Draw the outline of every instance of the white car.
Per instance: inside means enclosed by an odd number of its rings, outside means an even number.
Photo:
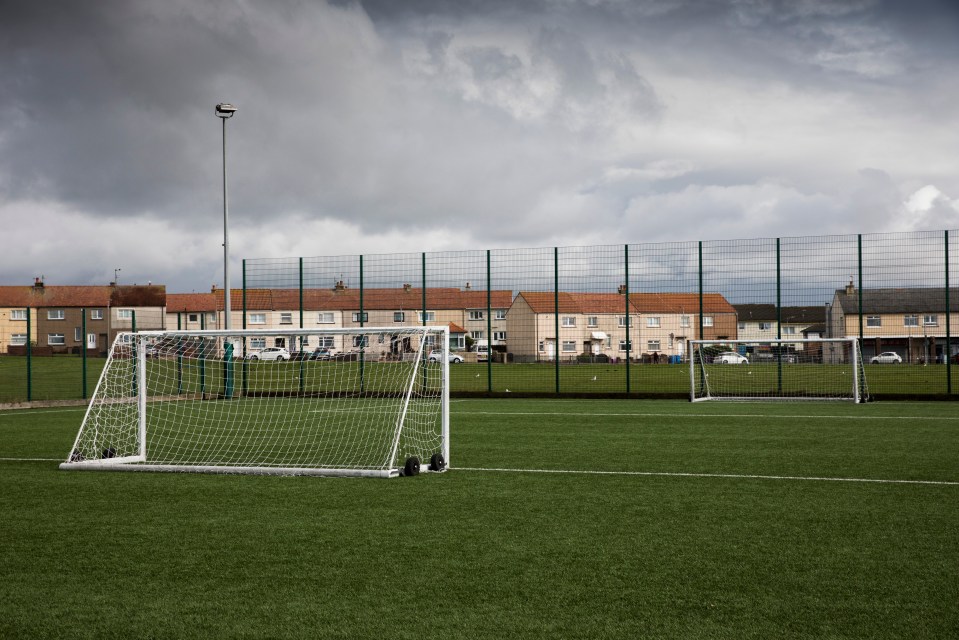
[[[884,352],[871,358],[870,361],[871,364],[901,364],[902,360],[901,356],[895,352]]]
[[[290,353],[285,347],[269,347],[264,349],[247,354],[247,359],[252,360],[275,361],[285,361],[290,359]]]
[[[748,364],[749,362],[748,358],[736,352],[722,352],[713,359],[713,364]]]
[[[443,351],[431,351],[428,356],[428,361],[433,363],[441,361],[443,357]],[[457,354],[452,352],[448,354],[448,359],[450,363],[456,364],[464,362],[464,358]]]

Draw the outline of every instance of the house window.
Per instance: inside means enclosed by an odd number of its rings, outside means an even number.
[[[117,309],[117,315],[118,319],[123,320],[132,320],[133,316],[133,309]]]
[[[47,313],[48,320],[65,320],[65,314],[64,310],[60,309],[50,309]]]
[[[210,323],[215,323],[216,321],[216,313],[214,312],[212,313],[207,313],[207,321]]]
[[[426,312],[418,311],[418,321],[422,323],[423,322],[431,322],[435,321],[435,312],[428,311]]]
[[[938,315],[934,314],[931,315],[927,314],[923,316],[923,322],[924,326],[938,326]]]
[[[65,345],[65,334],[53,333],[48,335],[48,345],[54,346],[58,346]]]
[[[465,349],[466,345],[465,340],[465,335],[459,334],[460,335],[451,336],[450,342],[451,348],[456,349]]]
[[[27,309],[12,309],[10,319],[13,320],[21,320],[25,321],[27,318]]]
[[[495,310],[495,319],[498,320],[505,320],[506,318],[507,310],[503,309],[499,309]]]
[[[334,312],[318,312],[317,322],[321,324],[334,324]]]
[[[475,330],[470,332],[472,337],[475,339],[485,339],[485,331],[475,331]]]
[[[266,324],[266,313],[249,313],[249,324]]]
[[[866,322],[866,326],[871,327],[881,327],[881,316],[867,316]]]
[[[544,341],[539,341],[538,346],[538,351],[542,352],[545,351],[545,345]]]
[[[424,341],[424,346],[428,348],[436,346],[436,339],[435,341],[436,336],[432,334],[425,336]]]
[[[785,335],[795,335],[797,332],[797,328],[794,326],[786,326],[782,327],[782,333]]]
[[[352,315],[352,322],[368,322],[368,313],[366,312],[358,313],[360,312],[353,312]]]
[[[504,331],[493,331],[493,341],[507,341],[507,333]]]
[[[77,342],[81,342],[83,337],[83,335],[81,327],[75,327],[74,332],[74,341]]]
[[[919,327],[919,322],[918,315],[912,314],[914,315],[904,315],[904,326],[911,327]]]
[[[772,322],[759,322],[758,324],[760,332],[761,331],[767,331],[771,330],[772,326]]]
[[[562,319],[562,327],[576,327],[576,318],[572,316],[563,316]]]
[[[686,315],[682,315],[680,319],[680,327],[684,328],[688,328],[690,325],[690,317]]]
[[[472,310],[474,311],[469,311],[469,320],[474,321],[484,320],[484,312],[482,311]]]
[[[618,319],[618,326],[620,327],[624,327],[626,326],[627,318],[626,316],[619,316]]]
[[[90,313],[90,320],[103,320],[103,313],[102,309],[93,309]]]
[[[266,347],[266,338],[262,337],[251,337],[250,340],[250,349],[262,349]]]
[[[358,348],[364,348],[368,346],[368,336],[364,335],[357,336],[353,336],[353,347]]]
[[[646,324],[648,328],[659,328],[661,325],[661,317],[655,317],[651,316],[646,318]]]
[[[393,317],[393,321],[397,323],[400,323],[405,322],[405,312],[399,311],[401,312],[394,312]]]
[[[744,322],[738,322],[737,326],[738,328],[738,330],[743,331],[746,329],[746,323]]]
[[[703,326],[706,327],[710,327],[714,326],[714,321],[712,316],[703,316],[702,318]]]
[[[199,322],[199,314],[193,313],[192,314],[188,314],[188,322],[192,322],[193,323]]]
[[[292,324],[292,312],[282,312],[280,315],[280,324]]]
[[[596,316],[590,316],[588,317],[587,318],[587,326],[590,327],[598,327],[598,317]]]
[[[11,334],[10,345],[27,345],[27,338],[26,334]]]
[[[576,341],[562,341],[562,352],[576,352]]]
[[[334,347],[334,336],[318,336],[317,347],[325,348],[329,349]]]
[[[619,343],[619,351],[623,351],[624,352],[628,350],[631,350],[631,341],[624,340],[620,340]]]
[[[647,351],[661,351],[661,340],[649,340],[647,343]]]

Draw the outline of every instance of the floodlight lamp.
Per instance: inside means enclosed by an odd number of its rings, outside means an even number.
[[[235,106],[229,103],[218,103],[215,108],[215,112],[217,116],[225,119],[232,117],[237,110]]]

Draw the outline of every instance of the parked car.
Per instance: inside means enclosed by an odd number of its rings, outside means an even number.
[[[901,356],[895,352],[884,352],[869,359],[871,364],[901,364],[902,360]]]
[[[247,359],[252,360],[275,361],[279,360],[282,361],[290,360],[291,356],[290,352],[285,347],[269,347],[264,349],[252,352],[247,355]]]
[[[434,350],[429,353],[428,357],[428,361],[433,363],[441,361],[443,357],[443,351],[439,350]],[[465,358],[455,353],[451,352],[448,355],[449,362],[453,364],[463,363]]]
[[[748,358],[736,352],[721,352],[713,360],[713,364],[748,364],[749,362]]]
[[[308,360],[329,360],[335,357],[337,351],[333,349],[322,347],[317,347],[313,350],[295,351],[291,353],[291,360],[297,361]]]

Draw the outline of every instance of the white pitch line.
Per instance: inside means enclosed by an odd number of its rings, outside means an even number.
[[[63,462],[64,460],[60,458],[55,459],[45,458],[14,458],[0,457],[0,462]]]
[[[959,481],[907,480],[829,477],[801,476],[785,476],[750,474],[732,474],[677,472],[608,471],[590,470],[530,469],[493,468],[449,467],[454,471],[499,472],[552,474],[587,475],[606,475],[705,478],[767,480],[834,482],[889,484],[906,484],[948,486],[959,486]]]
[[[959,421],[959,417],[931,416],[852,416],[833,415],[767,414],[722,414],[678,413],[615,413],[593,412],[510,412],[465,411],[462,415],[500,415],[523,416],[588,416],[611,417],[667,417],[671,418],[688,417],[711,418],[754,418],[829,419],[871,420],[930,420]]]

